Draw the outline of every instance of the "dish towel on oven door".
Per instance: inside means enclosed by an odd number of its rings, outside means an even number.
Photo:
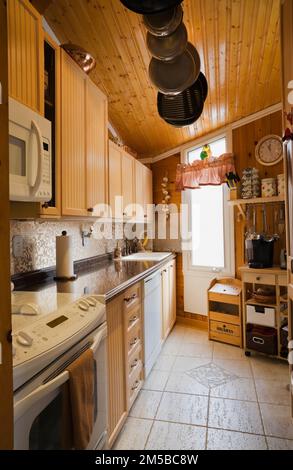
[[[69,375],[69,391],[70,411],[72,427],[72,444],[75,449],[86,449],[91,437],[94,423],[95,403],[95,384],[96,378],[95,363],[92,350],[88,349],[72,363],[67,368]],[[64,397],[65,399],[66,394],[65,392]]]

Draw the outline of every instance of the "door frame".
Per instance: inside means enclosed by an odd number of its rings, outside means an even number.
[[[7,9],[5,0],[0,0],[0,80],[2,92],[0,98],[0,146],[1,150],[0,163],[0,185],[1,189],[0,208],[0,257],[1,261],[0,270],[0,293],[1,303],[0,344],[2,351],[0,363],[0,388],[1,392],[0,409],[0,449],[12,449],[13,445],[13,397],[12,364],[11,329],[11,299],[10,276],[10,247],[9,198],[9,160],[8,129],[8,54],[7,31]]]

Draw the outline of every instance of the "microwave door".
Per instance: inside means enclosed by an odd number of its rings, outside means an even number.
[[[31,189],[32,196],[35,196],[38,192],[40,188],[42,182],[42,178],[43,168],[42,169],[43,161],[43,140],[41,132],[39,127],[35,120],[32,120],[31,124],[30,143],[30,150],[29,148],[30,156],[28,168],[28,183]]]

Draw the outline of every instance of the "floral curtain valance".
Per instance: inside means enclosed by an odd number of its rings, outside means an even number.
[[[214,156],[204,160],[197,160],[190,164],[183,164],[177,165],[176,176],[176,190],[180,191],[187,189],[196,189],[201,186],[210,185],[220,185],[226,182],[226,175],[231,172],[235,173],[234,157],[233,154],[227,153],[215,158]]]

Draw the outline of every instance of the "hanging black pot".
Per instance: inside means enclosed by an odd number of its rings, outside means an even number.
[[[152,56],[159,60],[167,61],[174,60],[176,57],[184,52],[186,48],[188,39],[187,36],[187,31],[185,26],[182,22],[181,25],[171,35],[160,37],[155,36],[148,32],[147,35],[147,46]]]
[[[198,77],[199,82],[200,81],[202,87],[202,91],[203,99],[205,102],[208,94],[208,84],[205,76],[201,71]]]
[[[197,121],[198,118],[196,117],[194,117],[188,120],[178,121],[174,121],[166,119],[163,120],[168,124],[174,126],[172,127],[180,128],[187,127],[193,124]]]
[[[174,122],[178,122],[180,126],[187,122],[186,126],[193,120],[194,123],[202,114],[204,105],[204,100],[203,91],[200,78],[193,85],[185,90],[181,93],[175,96],[158,93],[157,102],[157,106],[159,114],[163,119],[172,124]]]
[[[171,8],[160,13],[149,15],[143,15],[143,21],[146,28],[152,35],[160,37],[169,35],[173,33],[179,26],[182,22],[183,14],[183,10],[180,4],[176,6]]]
[[[144,15],[154,14],[159,13],[177,5],[178,5],[184,0],[120,0],[123,5],[130,10],[136,13]]]
[[[177,95],[192,85],[198,78],[200,71],[200,58],[195,48],[189,43],[188,43],[184,53],[178,56],[173,61],[162,61],[152,58],[149,68],[149,75],[153,84],[161,93],[166,94]]]

